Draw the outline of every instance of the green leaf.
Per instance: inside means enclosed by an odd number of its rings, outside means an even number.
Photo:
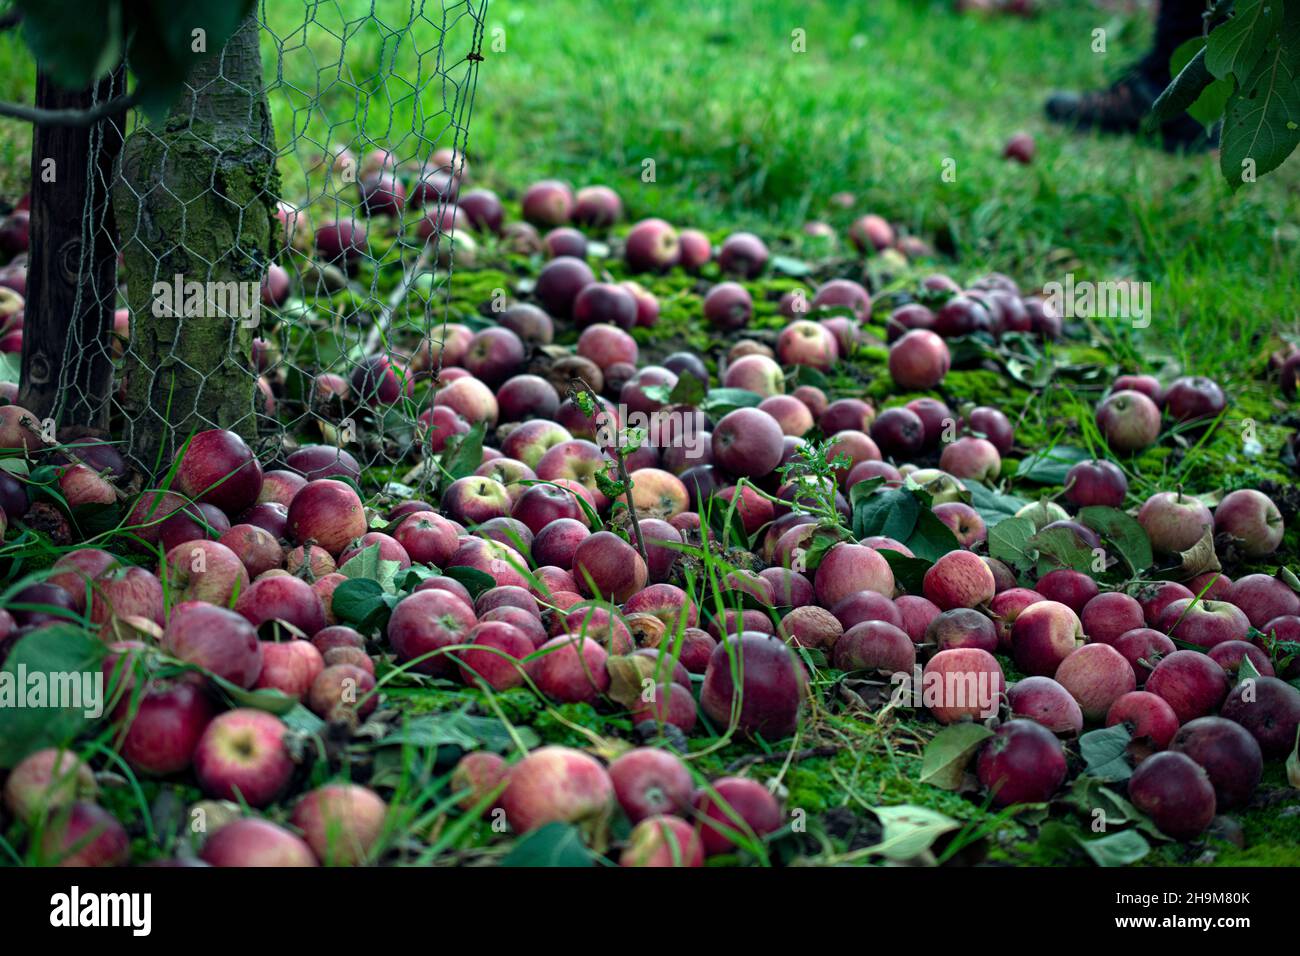
[[[1155,100],[1147,122],[1153,126],[1178,118],[1195,102],[1215,78],[1207,68],[1205,51],[1202,47],[1177,74],[1166,89]]]
[[[577,828],[567,823],[551,822],[524,836],[500,862],[500,866],[521,867],[588,867],[594,865],[593,856],[585,845]]]
[[[1077,835],[1075,837],[1080,846],[1097,865],[1103,867],[1126,866],[1138,862],[1150,852],[1151,846],[1138,830],[1122,830],[1094,839],[1087,839]]]
[[[670,404],[679,405],[698,406],[704,401],[707,393],[707,385],[693,374],[686,373],[680,375],[668,398]]]
[[[1032,536],[1027,543],[1027,547],[1034,549],[1038,556],[1037,565],[1040,575],[1056,568],[1067,568],[1091,574],[1092,565],[1095,559],[1094,553],[1078,536],[1074,531],[1066,527],[1046,528]]]
[[[926,747],[923,755],[920,780],[946,790],[958,790],[962,784],[968,764],[983,742],[994,734],[981,723],[966,722],[948,726],[934,737]]]
[[[985,521],[986,527],[990,530],[1000,522],[1015,515],[1015,513],[1030,502],[1025,499],[1009,494],[1001,494],[978,482],[968,482],[966,486],[970,496],[970,503]]]
[[[904,543],[910,537],[922,511],[920,501],[911,491],[901,488],[884,488],[860,500],[853,517],[855,537],[862,538],[876,536],[887,536]]]
[[[1085,733],[1079,739],[1080,752],[1085,762],[1087,774],[1104,781],[1117,781],[1129,779],[1133,769],[1125,758],[1131,735],[1123,723]]]
[[[1015,568],[1023,571],[1034,567],[1037,559],[1037,551],[1030,543],[1037,533],[1033,521],[1026,517],[1013,517],[999,522],[988,531],[988,548],[990,556],[1002,561]]]
[[[204,674],[224,692],[236,706],[255,709],[278,715],[286,715],[301,705],[297,700],[274,688],[246,689],[218,675],[203,669]]]
[[[351,626],[364,634],[376,630],[380,621],[385,618],[388,607],[384,599],[384,589],[378,582],[369,578],[353,578],[339,584],[332,594],[332,611],[340,622]]]
[[[1085,449],[1064,445],[1050,447],[1034,453],[1020,461],[1015,477],[1041,484],[1054,485],[1063,484],[1070,469],[1080,462],[1091,459],[1092,455]]]
[[[408,745],[430,750],[445,746],[458,748],[463,751],[483,749],[499,753],[507,752],[515,745],[508,729],[499,718],[470,715],[462,710],[442,713],[422,715],[407,718],[402,725],[382,738],[375,744],[375,748]],[[530,727],[518,727],[515,731],[524,746],[530,748],[538,744],[539,738]]]
[[[1220,160],[1222,174],[1234,190],[1242,184],[1279,167],[1300,142],[1300,84],[1296,81],[1300,66],[1300,37],[1284,37],[1283,41],[1267,51],[1229,99],[1225,111]]]
[[[1077,512],[1079,521],[1096,532],[1111,543],[1135,576],[1153,565],[1154,559],[1150,540],[1144,528],[1131,516],[1116,508],[1100,506],[1088,506]]]
[[[906,555],[891,548],[883,548],[878,551],[886,560],[894,574],[896,586],[907,594],[918,595],[922,593],[924,576],[934,562],[923,558]]]
[[[400,562],[380,559],[380,545],[374,544],[365,548],[345,563],[338,571],[350,579],[364,579],[374,581],[380,585],[383,591],[390,593],[395,592],[395,580],[401,568]]]
[[[812,266],[805,262],[791,257],[780,255],[776,255],[770,258],[771,267],[774,272],[797,278],[811,274],[813,270]]]
[[[482,462],[482,451],[485,429],[484,422],[476,422],[467,433],[449,438],[441,456],[442,466],[452,481],[472,475]]]
[[[1222,118],[1227,99],[1235,88],[1235,81],[1230,78],[1214,80],[1204,88],[1194,102],[1185,111],[1209,130]],[[1171,75],[1176,76],[1198,52],[1205,49],[1205,37],[1197,36],[1185,42],[1175,50],[1170,62]]]
[[[95,679],[100,678],[105,646],[95,635],[73,624],[54,623],[20,638],[10,651],[0,672],[0,767],[11,768],[28,754],[38,749],[68,745],[97,719],[86,714],[104,706],[105,681],[95,689]],[[40,701],[34,696],[38,686],[44,688],[46,702],[53,696],[81,705],[65,707],[30,706]]]
[[[918,558],[930,562],[934,562],[947,553],[960,549],[960,545],[954,533],[929,508],[921,508],[917,515],[915,527],[912,533],[903,542],[914,554]]]
[[[1238,0],[1234,15],[1223,22],[1210,33],[1205,48],[1205,65],[1209,72],[1220,79],[1226,79],[1231,75],[1243,84],[1276,35],[1281,22],[1282,0]]]
[[[738,408],[747,407],[756,407],[763,399],[762,395],[748,390],[736,388],[717,388],[709,390],[703,402],[702,409],[714,417],[718,417]]]
[[[929,808],[911,805],[901,805],[889,807],[876,807],[871,810],[882,826],[881,842],[869,848],[869,852],[897,861],[906,861],[925,853],[941,837],[959,828],[959,824],[945,815]]]
[[[464,566],[456,566],[444,570],[443,575],[458,581],[468,589],[472,597],[476,598],[483,592],[496,586],[496,581],[491,575],[475,568]]]
[[[19,384],[21,377],[21,353],[0,353],[0,382],[4,383]]]

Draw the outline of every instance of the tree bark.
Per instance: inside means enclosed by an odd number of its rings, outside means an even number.
[[[125,275],[133,328],[125,362],[128,449],[137,466],[154,475],[164,472],[191,433],[217,427],[234,430],[249,440],[256,436],[256,377],[250,353],[255,331],[244,316],[213,307],[210,299],[197,315],[173,315],[171,288],[177,283],[261,283],[274,248],[275,206],[279,189],[273,130],[265,97],[256,18],[249,17],[220,52],[195,65],[183,95],[161,128],[139,128],[127,139],[114,198],[125,254]]]
[[[23,336],[22,375],[19,403],[40,418],[54,417],[60,425],[102,430],[107,428],[113,369],[109,338],[116,301],[117,269],[116,227],[108,190],[123,141],[126,114],[120,111],[88,127],[36,127],[33,134],[30,259],[28,273],[27,321]],[[124,94],[126,83],[125,68],[119,68],[107,77],[82,90],[63,90],[42,73],[37,75],[36,106],[48,109],[86,109]]]

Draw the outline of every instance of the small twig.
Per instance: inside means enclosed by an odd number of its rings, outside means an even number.
[[[732,774],[753,765],[779,760],[785,761],[789,756],[790,762],[795,762],[813,758],[834,756],[843,749],[838,746],[824,745],[796,751],[793,755],[783,752],[779,752],[749,755],[734,761],[725,768],[726,774]]]
[[[76,127],[92,125],[110,115],[130,108],[136,104],[134,93],[111,99],[86,110],[74,109],[46,109],[8,102],[0,101],[0,115],[18,119],[40,126],[61,126]]]
[[[620,443],[615,442],[614,455],[620,480],[623,484],[626,504],[631,518],[631,522],[639,553],[648,566],[649,560],[632,497],[632,482],[626,467],[624,453]],[[594,409],[598,412],[600,408],[600,398],[586,381],[578,375],[571,380],[571,386],[578,386],[591,398]]]

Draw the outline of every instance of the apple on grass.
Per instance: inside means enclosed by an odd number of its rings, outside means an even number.
[[[5,782],[3,793],[4,805],[13,817],[30,823],[82,799],[93,800],[98,790],[92,769],[71,751],[52,748],[44,748],[28,754],[12,768]]]
[[[1083,629],[1078,617],[1068,606],[1055,601],[1045,600],[1028,605],[1020,612],[1012,626],[1011,639],[1012,653],[1018,668],[1027,674],[1052,677],[1061,665],[1083,641]]]
[[[1133,670],[1125,657],[1108,644],[1094,643],[1081,646],[1063,660],[1055,673],[1055,678],[1077,701],[1086,720],[1096,723],[1104,719],[1114,702],[1125,694],[1132,692],[1137,688]]]
[[[253,688],[263,667],[262,648],[253,625],[241,615],[227,609],[195,602],[174,609],[161,640],[161,646],[171,655],[189,663],[197,665],[243,688]]]
[[[689,822],[672,815],[655,815],[642,820],[634,826],[628,837],[626,845],[619,858],[620,867],[702,867],[705,857],[701,836]]]
[[[926,572],[923,579],[923,595],[942,610],[948,610],[959,607],[972,608],[990,602],[996,593],[996,584],[992,571],[980,557],[968,551],[952,551],[940,557]]]
[[[710,856],[726,853],[751,845],[780,828],[783,822],[779,804],[770,791],[756,780],[736,777],[723,777],[696,791],[692,802],[696,819],[700,822],[700,833],[706,854]]]
[[[214,867],[315,867],[319,864],[309,845],[294,833],[270,821],[257,818],[241,818],[225,824],[207,838],[200,852],[200,859]]]
[[[371,789],[350,783],[334,783],[307,792],[297,803],[290,818],[293,825],[302,832],[305,840],[318,860],[327,865],[352,866],[367,862],[382,836],[388,808],[385,802]]]
[[[1215,791],[1217,811],[1221,811],[1245,805],[1258,785],[1263,774],[1263,756],[1259,744],[1248,730],[1234,721],[1215,716],[1207,716],[1190,721],[1180,728],[1174,736],[1169,749],[1189,756],[1205,770]]]
[[[134,702],[127,696],[116,708],[114,716],[120,727],[117,743],[123,758],[139,774],[165,776],[183,771],[189,767],[201,739],[215,713],[215,708],[209,695],[208,681],[193,671],[170,679],[161,678],[151,681]]]
[[[544,746],[531,752],[511,769],[506,788],[501,797],[501,803],[512,830],[521,835],[553,822],[596,826],[609,817],[614,803],[614,790],[608,772],[597,760],[582,751],[560,746]]]
[[[1154,755],[1141,762],[1130,777],[1128,784],[1128,798],[1139,810],[1147,814],[1162,832],[1177,840],[1191,840],[1207,829],[1217,812],[1215,791],[1205,770],[1183,753],[1166,751]]]
[[[111,867],[124,865],[129,860],[130,846],[127,831],[111,813],[96,804],[85,801],[76,801],[58,810],[47,820],[39,838],[39,859],[43,864],[64,867]]]
[[[996,715],[1006,683],[1001,666],[993,655],[977,648],[955,648],[936,653],[925,666],[919,691],[921,702],[941,724],[952,724],[964,718],[983,720]]]
[[[1000,726],[981,751],[976,764],[978,780],[989,791],[994,806],[1003,807],[1018,803],[1036,803],[1048,801],[1065,780],[1067,767],[1064,749],[1055,734],[1034,720],[1014,719]]]
[[[1017,682],[1008,689],[1008,704],[1013,715],[1037,721],[1055,734],[1076,735],[1082,732],[1084,719],[1078,703],[1066,688],[1050,677],[1030,676]]]
[[[218,799],[241,800],[254,807],[265,807],[283,792],[293,774],[295,766],[286,748],[284,739],[286,728],[279,718],[267,712],[248,708],[237,708],[219,715],[210,722],[200,738],[193,756],[195,774],[204,793]]]

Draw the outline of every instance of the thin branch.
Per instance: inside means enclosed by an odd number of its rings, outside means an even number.
[[[131,108],[137,102],[133,93],[112,99],[86,110],[70,109],[46,109],[8,102],[0,101],[0,117],[16,118],[40,126],[60,126],[75,127],[90,126],[110,115]]]

